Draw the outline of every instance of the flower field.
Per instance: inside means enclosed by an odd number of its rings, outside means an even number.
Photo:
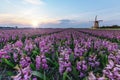
[[[75,29],[40,29],[34,30],[26,29],[24,30],[18,29],[16,30],[0,30],[0,80],[120,80],[120,49],[120,32],[116,30],[93,30],[85,29],[87,30]]]

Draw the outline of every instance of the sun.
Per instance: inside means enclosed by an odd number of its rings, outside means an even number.
[[[37,28],[39,25],[38,21],[32,21],[32,26],[33,28]]]

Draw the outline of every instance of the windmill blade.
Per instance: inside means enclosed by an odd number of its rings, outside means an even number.
[[[102,22],[104,20],[97,20],[100,22],[101,21]]]
[[[97,21],[97,14],[95,17],[95,21]]]

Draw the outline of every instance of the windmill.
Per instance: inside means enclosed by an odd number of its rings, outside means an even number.
[[[104,21],[102,20],[97,20],[97,16],[95,16],[94,26],[93,27],[94,29],[98,29],[99,27],[99,22]]]

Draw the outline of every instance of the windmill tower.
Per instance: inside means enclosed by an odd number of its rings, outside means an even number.
[[[93,27],[94,29],[98,29],[99,27],[99,22],[104,21],[102,20],[97,20],[97,16],[95,16],[94,26]]]

